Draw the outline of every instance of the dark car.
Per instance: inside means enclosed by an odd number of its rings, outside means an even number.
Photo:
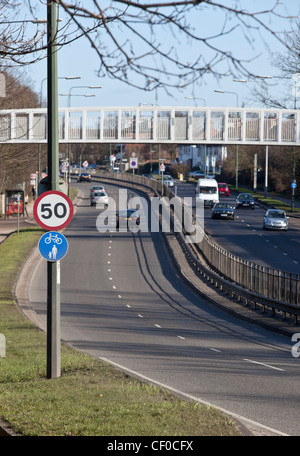
[[[225,183],[218,183],[218,189],[220,197],[222,195],[229,196],[229,189],[227,184]]]
[[[237,196],[236,201],[236,208],[238,209],[243,207],[253,209],[255,208],[255,201],[251,193],[241,193]]]
[[[83,182],[83,181],[87,182],[91,182],[91,175],[88,173],[80,173],[78,177],[78,182]]]
[[[232,205],[228,203],[217,203],[213,206],[212,211],[211,219],[219,218],[223,218],[230,219],[234,220],[235,211],[235,207]]]
[[[121,224],[121,227],[126,227],[128,226],[128,222],[133,221],[135,221],[135,224],[138,225],[140,224],[140,216],[136,210],[132,209],[126,209],[128,210],[123,210],[119,211],[116,215],[116,226],[118,229]]]

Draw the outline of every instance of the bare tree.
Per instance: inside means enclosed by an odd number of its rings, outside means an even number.
[[[292,28],[282,34],[287,45],[287,49],[283,52],[270,52],[270,59],[277,74],[273,79],[269,81],[269,84],[263,83],[252,90],[252,95],[268,107],[287,108],[297,108],[297,93],[300,82],[300,20],[296,20],[292,22]],[[285,80],[285,92],[280,95],[276,89],[279,80]]]
[[[281,1],[275,0],[270,8],[258,11],[252,11],[248,1],[246,10],[239,2],[230,2],[206,0],[169,1],[165,0],[161,2],[116,0],[111,2],[100,2],[96,0],[87,0],[83,2],[75,0],[52,0],[59,8],[59,15],[64,19],[59,24],[57,40],[58,46],[64,46],[83,37],[88,40],[98,58],[98,73],[100,77],[107,76],[124,82],[132,86],[148,91],[164,88],[167,92],[172,88],[182,89],[187,86],[200,83],[205,75],[209,74],[219,78],[230,75],[237,76],[256,77],[249,69],[250,60],[245,60],[242,56],[236,55],[222,42],[232,35],[239,39],[244,38],[255,53],[253,42],[260,39],[260,32],[266,33],[284,47],[288,47],[288,43],[268,25],[272,18],[289,19],[289,15],[281,15]],[[15,24],[6,25],[2,22],[0,26],[2,39],[0,45],[0,55],[3,59],[21,63],[30,62],[34,59],[45,58],[45,32],[42,26],[38,27],[26,41],[25,23],[19,27]],[[24,5],[18,5],[2,0],[0,4],[5,17],[12,22],[13,17],[24,17]],[[26,0],[27,10],[31,18],[35,19],[38,11],[46,8],[44,0]],[[211,34],[203,32],[208,16],[211,12],[223,20],[211,22]],[[193,49],[193,58],[187,57],[186,45]]]

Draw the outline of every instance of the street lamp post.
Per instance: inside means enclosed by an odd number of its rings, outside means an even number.
[[[39,142],[38,147],[38,180],[40,180],[40,163],[41,149],[41,145]],[[40,109],[42,106],[42,99],[43,83],[48,80],[48,77],[42,79],[41,83],[40,92]],[[68,76],[64,77],[59,77],[56,79],[63,79],[68,80],[81,79],[81,77],[79,76]],[[38,185],[36,185],[36,194],[37,198],[39,196],[38,189]]]
[[[43,87],[43,83],[48,80],[47,76],[46,78],[42,79],[41,83],[40,92],[40,107],[42,107],[42,97]],[[82,78],[79,76],[67,76],[65,77],[58,77],[57,79],[71,80],[80,79]]]
[[[236,144],[236,188],[238,188],[238,144]],[[219,90],[214,90],[214,92],[221,93],[227,93],[236,95],[236,101],[237,107],[239,106],[239,102],[238,95],[236,92],[227,91]]]
[[[57,70],[57,46],[56,41],[57,31],[56,8],[56,2],[48,0],[47,5],[47,16],[48,26],[47,31],[48,35],[47,54],[48,101],[47,111],[48,127],[48,180],[49,190],[54,190],[59,191],[58,143],[58,117]],[[47,360],[47,378],[57,378],[61,376],[60,336],[60,261],[52,262],[48,261],[47,264]]]
[[[70,167],[71,163],[70,159],[71,155],[71,145],[69,142],[68,147],[68,196],[70,196]],[[71,94],[69,91],[69,94],[57,94],[60,96],[68,96],[68,107],[70,107],[71,101],[70,101],[72,96],[94,97],[95,97],[95,94]],[[89,86],[90,88],[94,86]]]
[[[69,106],[70,108],[70,104],[71,96],[72,96],[71,91],[76,88],[81,88],[96,89],[100,89],[103,87],[101,86],[95,86],[91,85],[89,86],[74,86],[69,89],[68,108]]]
[[[239,106],[239,102],[238,95],[236,92],[227,91],[219,90],[214,90],[214,92],[221,93],[227,93],[236,95],[236,104],[237,108]]]
[[[206,102],[204,98],[194,97],[185,96],[184,98],[187,99],[195,100],[199,100],[203,101],[204,106],[206,106]]]

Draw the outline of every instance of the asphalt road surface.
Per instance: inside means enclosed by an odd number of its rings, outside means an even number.
[[[96,221],[101,211],[90,206],[89,191],[91,184],[83,183],[77,185],[84,196],[70,224],[64,232],[69,242],[69,252],[61,262],[61,329],[62,339],[98,358],[107,360],[153,381],[209,403],[284,434],[300,435],[299,388],[300,359],[292,356],[291,350],[294,343],[288,338],[240,320],[221,310],[199,295],[184,282],[171,262],[161,233],[141,232],[99,232],[96,228]],[[41,321],[46,319],[46,261],[41,258],[37,265],[30,284],[29,298]],[[109,196],[118,198],[118,186],[106,185]],[[135,196],[131,190],[128,196]],[[241,221],[233,222],[242,225]]]
[[[289,228],[287,232],[271,230],[263,231],[263,218],[266,210],[256,205],[254,210],[241,208],[235,211],[235,220],[211,219],[211,209],[207,207],[204,211],[204,227],[206,232],[211,235],[216,243],[230,252],[240,257],[258,264],[288,272],[300,274],[300,219],[289,218]],[[195,184],[178,183],[177,186],[177,195],[181,197],[195,197]],[[237,194],[231,194],[229,197],[221,196],[220,201],[228,202],[234,204]]]

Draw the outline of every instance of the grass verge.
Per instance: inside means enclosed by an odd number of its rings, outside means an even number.
[[[21,265],[37,243],[43,231],[39,229],[30,229],[11,235],[0,247],[0,332],[6,337],[6,356],[0,359],[0,416],[9,423],[18,434],[28,436],[215,436],[230,436],[239,435],[236,425],[232,420],[213,408],[183,400],[155,386],[144,383],[132,378],[116,369],[64,344],[61,348],[61,377],[57,379],[46,379],[46,335],[25,318],[19,311],[13,299],[12,289]]]
[[[264,194],[255,192],[250,190],[249,188],[245,188],[241,187],[237,188],[233,185],[229,185],[229,188],[233,191],[237,192],[238,193],[251,193],[256,200],[266,205],[271,207],[275,207],[278,209],[283,210],[287,212],[291,211],[291,205],[290,203],[286,203],[276,198],[276,194],[275,196],[265,198]],[[300,212],[300,208],[294,208],[294,212]]]

